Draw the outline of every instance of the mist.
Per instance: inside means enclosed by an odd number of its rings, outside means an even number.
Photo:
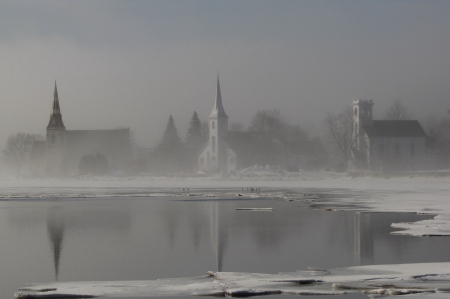
[[[160,139],[168,116],[173,115],[181,134],[184,134],[193,111],[197,111],[201,120],[206,120],[214,102],[216,70],[220,70],[223,104],[231,120],[248,124],[253,114],[259,110],[279,109],[289,122],[299,124],[312,132],[320,133],[319,125],[329,111],[340,109],[357,99],[373,99],[375,118],[382,115],[392,101],[399,99],[412,110],[418,119],[433,113],[439,116],[448,108],[450,60],[448,36],[450,3],[443,1],[282,1],[228,1],[224,2],[192,1],[155,2],[87,1],[39,1],[3,1],[0,11],[1,26],[0,37],[1,65],[0,89],[2,102],[0,140],[3,145],[8,135],[21,131],[43,135],[50,113],[54,80],[58,82],[62,115],[68,129],[111,129],[119,126],[130,127],[142,147],[156,146]]]

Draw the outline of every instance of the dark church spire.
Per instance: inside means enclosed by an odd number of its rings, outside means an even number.
[[[215,103],[212,111],[209,117],[212,118],[228,118],[227,114],[226,114],[222,104],[221,92],[220,90],[219,75],[219,71],[217,71],[217,79],[216,94]]]
[[[49,123],[47,127],[47,130],[52,129],[56,129],[65,130],[65,128],[64,124],[62,120],[62,117],[60,109],[59,101],[57,89],[56,81],[55,79],[54,97],[50,119]]]

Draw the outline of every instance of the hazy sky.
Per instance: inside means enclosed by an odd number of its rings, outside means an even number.
[[[155,145],[159,140],[171,113],[182,137],[194,110],[205,121],[212,109],[215,93],[216,71],[219,70],[224,107],[231,121],[247,123],[256,111],[264,109],[279,109],[289,121],[317,131],[327,112],[341,110],[355,99],[373,99],[375,118],[380,117],[393,100],[399,99],[412,110],[419,119],[431,113],[441,116],[450,106],[450,1],[414,0],[354,0],[268,1],[262,0],[232,1],[112,1],[34,1],[2,0],[0,4],[0,144],[2,148],[7,135],[21,131],[44,134],[49,119],[55,79],[57,81],[63,119],[67,129],[107,129],[125,125],[135,131],[138,142],[144,146]]]

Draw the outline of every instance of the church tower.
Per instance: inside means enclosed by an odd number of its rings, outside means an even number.
[[[374,104],[372,100],[354,100],[352,105],[353,123],[353,134],[354,148],[353,155],[357,164],[361,167],[361,163],[367,159],[368,151],[368,145],[365,139],[364,126],[371,126],[373,123],[373,104]]]
[[[60,107],[56,82],[55,80],[54,96],[52,108],[49,122],[47,127],[45,159],[46,171],[49,174],[58,174],[63,172],[64,150],[64,134],[66,129],[63,122]]]
[[[223,140],[228,134],[228,117],[223,107],[222,102],[220,86],[219,79],[219,72],[217,72],[217,76],[216,93],[215,102],[211,113],[209,117],[209,138],[211,154],[210,160],[211,168],[215,169],[218,171],[226,169],[226,150],[224,147]]]
[[[220,87],[219,78],[219,73],[217,73],[216,95],[214,105],[211,113],[208,119],[209,131],[209,136],[208,143],[204,151],[199,155],[199,170],[205,170],[209,172],[216,172],[224,170],[227,170],[227,150],[228,148],[224,139],[228,134],[228,117],[223,107]]]

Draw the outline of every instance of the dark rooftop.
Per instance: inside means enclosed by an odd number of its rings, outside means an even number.
[[[372,125],[367,126],[363,126],[363,128],[369,137],[425,137],[427,136],[425,132],[420,124],[417,120],[374,120]]]

